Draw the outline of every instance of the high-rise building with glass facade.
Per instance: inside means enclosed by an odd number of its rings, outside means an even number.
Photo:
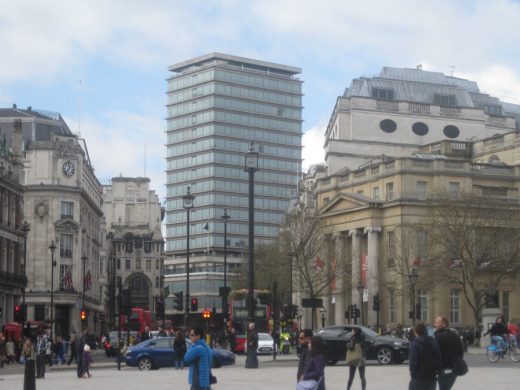
[[[223,285],[224,269],[224,223],[222,217],[226,208],[230,218],[227,225],[227,258],[229,280],[236,276],[247,257],[248,217],[248,175],[244,170],[244,156],[253,141],[254,149],[260,154],[259,169],[255,175],[255,242],[270,242],[277,237],[280,224],[291,196],[297,188],[298,174],[301,170],[302,132],[302,81],[295,76],[302,72],[300,68],[217,53],[211,53],[168,67],[174,74],[168,79],[166,247],[165,283],[170,286],[170,293],[186,290],[186,245],[187,241],[186,220],[187,212],[183,207],[183,197],[189,188],[195,197],[190,216],[190,296],[199,298],[199,310],[206,307],[222,307],[218,292]],[[171,301],[166,306],[167,313],[173,314]]]

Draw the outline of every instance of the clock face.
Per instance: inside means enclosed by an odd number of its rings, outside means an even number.
[[[63,164],[62,169],[62,171],[65,176],[67,177],[71,177],[75,172],[75,168],[73,163],[69,161],[67,161]]]

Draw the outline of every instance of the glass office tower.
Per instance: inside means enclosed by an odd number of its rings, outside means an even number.
[[[186,267],[186,213],[182,198],[189,188],[195,197],[190,216],[190,296],[199,298],[199,309],[216,307],[220,310],[221,302],[218,296],[219,287],[223,287],[224,227],[223,215],[226,208],[230,217],[227,228],[228,287],[240,270],[241,264],[247,260],[248,224],[248,176],[244,169],[244,156],[253,141],[254,149],[260,154],[258,171],[255,175],[255,242],[269,242],[277,237],[280,224],[291,197],[297,189],[298,175],[301,171],[302,107],[302,81],[295,77],[302,71],[298,68],[218,53],[212,53],[168,67],[175,74],[168,79],[167,152],[166,259],[165,283],[170,286],[170,292],[185,291]],[[167,302],[167,313],[174,314],[171,302]]]

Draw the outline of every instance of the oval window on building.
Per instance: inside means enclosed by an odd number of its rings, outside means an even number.
[[[428,126],[425,123],[421,122],[417,122],[412,125],[412,130],[416,135],[420,136],[423,136],[427,134],[429,130]]]
[[[460,133],[460,132],[459,128],[453,125],[449,125],[445,126],[443,131],[445,136],[453,139],[458,137]]]
[[[396,122],[390,119],[385,119],[380,122],[380,129],[387,133],[391,133],[395,131],[397,127]]]

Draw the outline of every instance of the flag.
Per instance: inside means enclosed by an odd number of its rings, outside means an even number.
[[[85,276],[85,291],[86,291],[90,290],[91,286],[91,276],[90,269],[87,274]]]
[[[63,278],[63,287],[65,291],[73,291],[73,285],[71,271],[69,266]]]
[[[316,272],[319,272],[324,268],[325,264],[323,260],[318,256],[317,256],[314,262],[314,267]]]
[[[209,224],[207,223],[205,224],[203,229],[209,231]]]

